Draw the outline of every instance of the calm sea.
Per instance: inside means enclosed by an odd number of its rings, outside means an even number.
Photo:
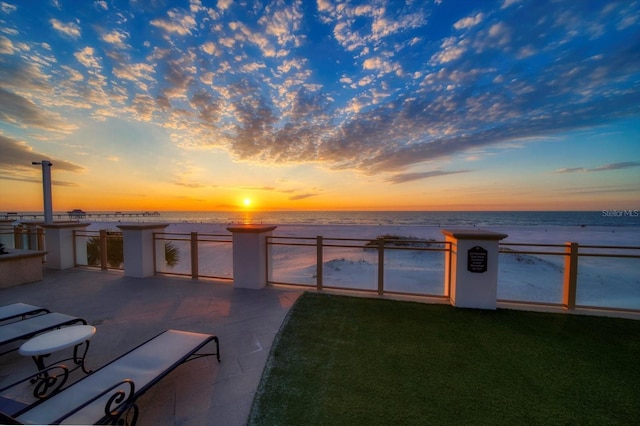
[[[306,224],[329,225],[345,224],[360,225],[422,225],[445,226],[610,226],[618,227],[640,226],[640,212],[636,210],[609,210],[605,211],[555,212],[533,211],[527,212],[519,211],[464,212],[458,211],[419,212],[375,211],[294,211],[238,212],[192,212],[174,211],[160,212],[160,216],[143,218],[146,221],[154,221],[174,223],[243,223],[266,224]]]
[[[640,210],[603,210],[601,211],[489,211],[485,212],[475,211],[333,211],[246,211],[221,212],[165,211],[159,212],[159,216],[115,216],[113,211],[87,211],[88,215],[83,221],[106,222],[152,222],[175,223],[205,223],[228,224],[249,223],[253,224],[338,225],[396,225],[400,226],[413,225],[448,226],[588,226],[640,227]],[[23,212],[18,214],[35,215],[23,219],[28,220],[43,219],[42,212]],[[54,212],[55,220],[67,219],[66,212]]]

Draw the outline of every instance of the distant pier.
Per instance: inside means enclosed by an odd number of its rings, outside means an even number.
[[[160,213],[156,211],[152,212],[148,211],[142,212],[122,212],[118,211],[114,212],[99,212],[87,213],[83,211],[74,210],[66,213],[54,213],[52,218],[62,220],[80,220],[96,218],[117,218],[140,217],[156,217],[160,216]],[[0,218],[7,220],[15,220],[19,221],[30,220],[44,220],[44,213],[31,213],[7,212],[5,213],[0,213]]]

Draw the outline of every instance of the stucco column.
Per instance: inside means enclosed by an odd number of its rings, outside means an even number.
[[[234,287],[241,288],[259,289],[265,287],[267,280],[267,263],[271,258],[267,244],[267,237],[271,235],[276,226],[251,225],[238,225],[227,228],[233,235],[233,273]]]
[[[59,222],[61,223],[46,224],[42,225],[45,230],[45,245],[47,253],[46,258],[46,268],[60,270],[75,267],[74,244],[74,231],[78,230],[82,231],[90,224],[86,223],[81,223]],[[86,252],[86,245],[83,250]]]
[[[489,231],[477,230],[442,230],[446,240],[451,244],[451,255],[447,259],[445,266],[445,284],[449,289],[449,296],[453,306],[466,308],[496,309],[497,295],[498,260],[499,241],[507,237],[508,235]]]
[[[124,276],[141,278],[155,275],[154,254],[154,245],[153,232],[162,232],[169,224],[129,224],[117,225],[123,233]]]

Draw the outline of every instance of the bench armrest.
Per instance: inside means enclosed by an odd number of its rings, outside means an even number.
[[[92,404],[99,399],[111,394],[104,407],[104,415],[103,419],[109,419],[110,424],[116,424],[123,414],[133,408],[133,417],[130,422],[124,422],[127,424],[135,425],[138,415],[138,410],[137,406],[134,402],[135,386],[134,382],[129,379],[125,379],[116,383],[83,403],[70,412],[52,422],[58,424]],[[97,421],[102,419],[95,419]]]
[[[25,409],[20,410],[16,413],[8,413],[13,416],[16,416],[41,400],[45,399],[54,394],[60,391],[68,379],[70,370],[64,365],[53,365],[29,376],[21,379],[0,389],[0,395],[5,392],[27,381],[35,382],[36,384],[33,391],[33,395],[36,401],[31,404],[25,404]]]

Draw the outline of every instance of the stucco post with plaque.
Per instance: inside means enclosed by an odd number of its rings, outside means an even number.
[[[507,237],[506,234],[480,230],[441,230],[451,247],[451,253],[445,264],[445,294],[448,294],[452,305],[465,308],[496,309],[497,301],[497,290],[499,241]]]

